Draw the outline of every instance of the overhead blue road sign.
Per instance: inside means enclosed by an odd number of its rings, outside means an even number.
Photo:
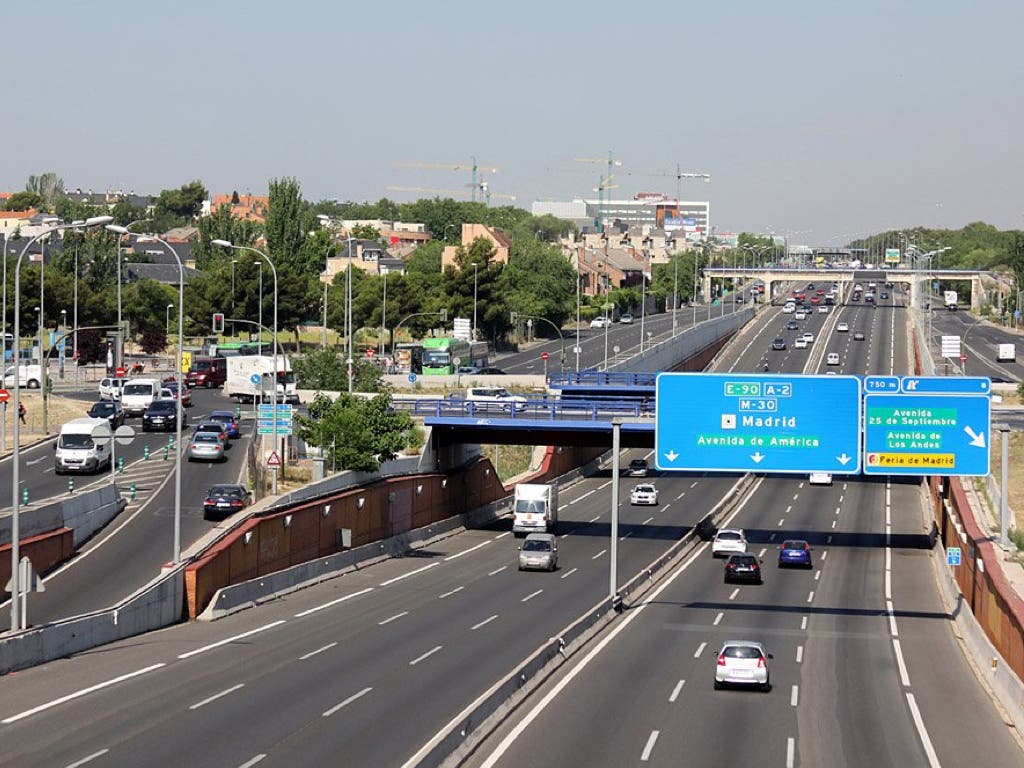
[[[837,474],[856,474],[860,472],[860,429],[862,398],[858,377],[822,375],[661,373],[656,378],[655,465],[660,470],[744,471],[794,473],[826,472]]]
[[[947,566],[961,566],[962,552],[960,547],[947,547],[946,551],[947,557]]]
[[[940,376],[925,377],[919,376],[904,376],[901,380],[901,392],[908,394],[937,393],[989,394],[991,388],[991,380],[986,377]]]
[[[865,396],[864,474],[873,475],[983,476],[989,474],[990,438],[990,397],[986,394],[953,394],[869,394]]]
[[[899,393],[901,384],[900,378],[895,376],[880,376],[870,375],[865,377],[864,382],[864,393]]]

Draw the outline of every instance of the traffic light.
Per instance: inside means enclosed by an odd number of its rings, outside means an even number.
[[[222,313],[213,313],[212,320],[212,330],[214,334],[221,334],[224,332],[225,320],[225,315]]]

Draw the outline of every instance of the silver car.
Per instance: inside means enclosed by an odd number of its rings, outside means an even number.
[[[217,433],[209,432],[199,432],[193,435],[188,447],[187,457],[189,461],[222,461],[226,460],[223,443]]]
[[[729,640],[724,643],[717,658],[714,686],[716,690],[728,685],[757,686],[766,693],[771,687],[768,660],[773,657],[760,642],[745,640]]]
[[[532,533],[527,535],[520,549],[518,567],[520,571],[536,569],[554,571],[557,567],[557,545],[556,538],[553,534],[545,533]]]

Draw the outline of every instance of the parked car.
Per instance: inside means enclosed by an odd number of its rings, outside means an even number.
[[[518,566],[519,570],[536,569],[554,571],[557,567],[557,541],[555,535],[548,533],[529,533],[520,548]]]
[[[219,484],[211,487],[207,493],[204,502],[204,520],[213,518],[222,519],[241,510],[247,506],[252,494],[241,484]]]
[[[631,324],[633,321],[633,316],[628,313],[620,315],[619,322],[625,324]]]
[[[114,430],[125,423],[125,416],[124,411],[119,401],[115,400],[103,400],[94,403],[87,413],[87,416],[94,418],[102,418],[106,419],[110,425],[110,429]]]
[[[210,432],[198,432],[193,435],[190,441],[187,452],[188,461],[216,461],[221,462],[226,460],[224,445],[216,433]]]
[[[604,328],[610,325],[611,321],[607,318],[603,316],[599,316],[590,321],[590,328]]]
[[[177,419],[177,403],[172,399],[155,399],[144,412],[142,418],[142,427],[144,432],[155,430],[164,431],[172,431],[176,429]],[[182,416],[182,427],[187,423],[187,417],[183,411]]]
[[[712,557],[726,556],[730,554],[747,552],[747,542],[744,530],[736,528],[724,528],[718,530],[712,542]]]
[[[224,427],[230,440],[231,439],[240,437],[240,430],[238,421],[235,416],[234,412],[227,410],[216,410],[211,412],[208,420],[220,422]]]
[[[631,505],[651,505],[656,506],[658,503],[658,493],[657,489],[652,483],[637,484],[632,490],[630,500]]]
[[[785,540],[779,548],[778,567],[796,566],[798,565],[809,569],[813,567],[811,555],[811,546],[807,541],[800,539]]]
[[[772,657],[762,643],[746,640],[729,640],[724,643],[717,658],[714,688],[719,689],[726,685],[740,685],[757,686],[766,693],[771,687],[768,660]]]
[[[736,580],[746,580],[759,584],[763,583],[759,559],[753,554],[745,552],[730,555],[725,562],[724,571],[724,582],[729,583]]]
[[[648,473],[649,467],[647,461],[643,459],[635,459],[630,462],[627,469],[628,476],[635,477],[646,477]]]

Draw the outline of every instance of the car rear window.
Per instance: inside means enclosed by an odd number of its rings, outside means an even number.
[[[741,539],[741,537],[738,533],[729,531],[729,532],[718,532],[718,538],[724,540],[731,540],[735,541]]]
[[[193,442],[197,443],[204,442],[220,442],[219,438],[216,434],[209,432],[200,432],[193,436]]]
[[[758,648],[750,646],[738,646],[727,646],[724,651],[724,655],[729,658],[746,659],[757,659],[763,656]]]
[[[747,555],[737,556],[735,555],[730,558],[730,562],[745,565],[750,565],[756,563],[756,558],[751,555]]]

